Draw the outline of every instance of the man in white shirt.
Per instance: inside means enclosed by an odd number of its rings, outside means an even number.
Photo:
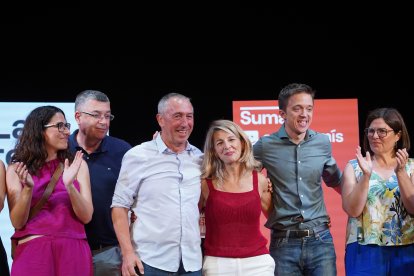
[[[202,152],[188,142],[194,123],[194,114],[193,107],[188,97],[177,93],[169,93],[158,102],[158,113],[156,117],[161,129],[160,133],[155,139],[136,146],[127,152],[123,159],[121,169],[114,193],[112,205],[112,217],[116,234],[121,248],[123,257],[122,270],[122,275],[136,275],[135,271],[142,273],[146,276],[159,275],[182,275],[201,276],[202,257],[200,243],[199,218],[198,203],[200,196],[200,167],[202,160]],[[131,206],[138,219],[132,224],[131,233],[129,228],[128,212]]]

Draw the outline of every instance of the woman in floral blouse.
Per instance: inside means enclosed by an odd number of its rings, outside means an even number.
[[[395,275],[414,270],[414,160],[409,158],[410,138],[401,114],[394,108],[379,108],[370,112],[367,118],[363,146],[365,158],[360,147],[357,147],[355,159],[349,161],[345,168],[342,181],[342,196],[343,208],[349,217],[348,221],[346,239],[345,269],[347,275]]]

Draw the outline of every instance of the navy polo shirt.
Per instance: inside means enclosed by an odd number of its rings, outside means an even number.
[[[121,139],[109,136],[105,137],[95,152],[88,154],[84,149],[80,147],[76,140],[76,136],[79,130],[75,130],[69,137],[69,147],[72,153],[81,149],[84,154],[84,159],[88,165],[90,176],[91,188],[94,211],[91,221],[85,225],[85,229],[90,247],[93,249],[101,245],[114,245],[118,244],[111,217],[111,208],[112,200],[122,161],[123,155],[132,147],[129,143]]]

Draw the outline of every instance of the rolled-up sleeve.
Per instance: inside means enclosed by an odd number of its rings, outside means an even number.
[[[341,177],[342,177],[342,173],[339,168],[336,161],[332,155],[332,151],[331,144],[329,141],[326,144],[327,149],[326,151],[327,155],[327,159],[325,163],[322,175],[322,178],[327,186],[330,187],[336,187],[340,185]]]
[[[136,147],[130,150],[124,155],[118,179],[116,184],[111,207],[118,207],[129,208],[133,205],[137,192],[139,184],[141,180],[140,173],[136,173],[140,170],[140,162],[142,165],[143,161],[136,153],[137,150]]]

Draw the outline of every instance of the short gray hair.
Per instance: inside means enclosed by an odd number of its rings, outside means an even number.
[[[169,93],[161,98],[158,104],[158,112],[159,114],[163,114],[166,111],[168,102],[171,98],[175,98],[189,101],[190,103],[191,101],[191,99],[181,94],[172,92],[173,93]]]
[[[101,102],[110,102],[110,101],[106,94],[100,91],[96,90],[84,90],[77,95],[75,102],[75,111],[77,111],[79,107],[83,105],[89,100],[95,100]]]

